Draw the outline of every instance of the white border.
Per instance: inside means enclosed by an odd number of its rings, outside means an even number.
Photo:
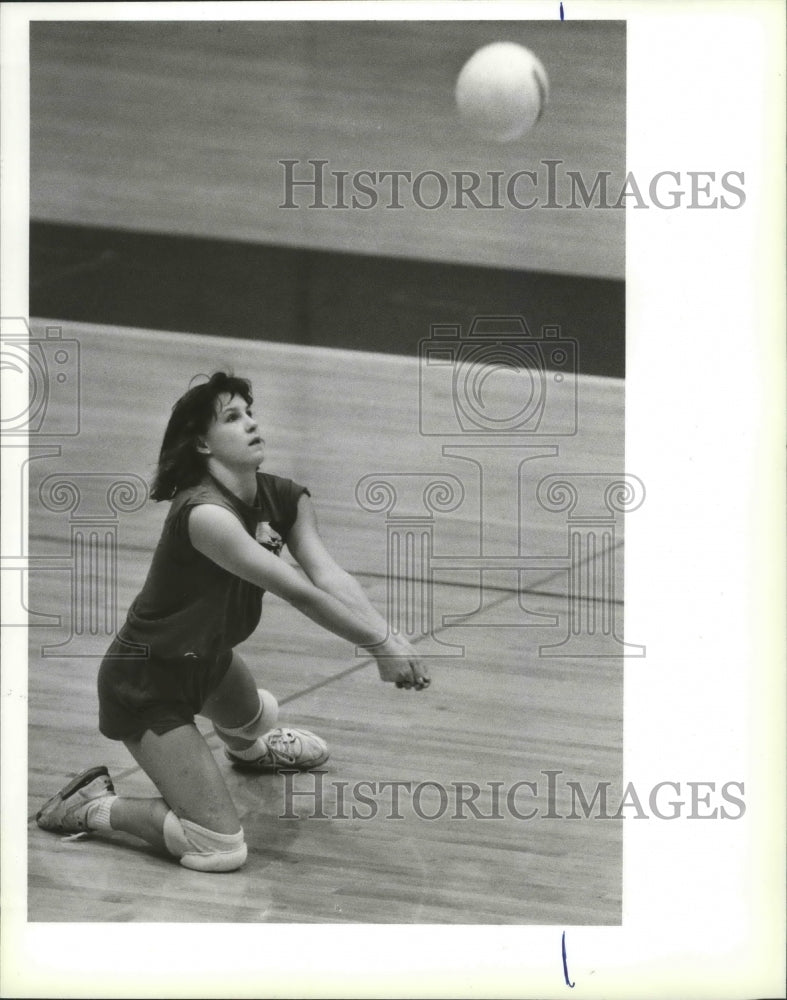
[[[783,988],[784,888],[784,431],[784,13],[779,2],[595,3],[564,0],[567,18],[628,20],[628,161],[637,176],[660,170],[745,170],[747,202],[739,212],[627,211],[627,466],[647,484],[647,502],[627,524],[626,633],[648,645],[648,658],[626,665],[626,777],[642,788],[665,779],[746,781],[747,816],[738,822],[626,822],[624,927],[567,929],[575,997],[710,997],[777,996]],[[277,925],[26,925],[24,918],[26,843],[19,841],[19,774],[24,775],[24,690],[3,682],[3,808],[6,824],[3,858],[2,993],[7,996],[490,996],[551,997],[566,993],[555,949],[560,927],[288,927]],[[453,4],[3,4],[1,12],[3,217],[1,286],[4,314],[26,314],[27,132],[19,86],[26,86],[26,18],[279,19],[552,18],[558,3]]]

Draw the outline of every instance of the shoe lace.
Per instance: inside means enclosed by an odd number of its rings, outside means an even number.
[[[297,737],[290,729],[282,729],[263,738],[264,743],[267,747],[271,757],[278,763],[294,764],[297,759],[297,752],[292,748],[296,741]]]

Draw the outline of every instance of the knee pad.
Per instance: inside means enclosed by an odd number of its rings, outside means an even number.
[[[254,740],[263,735],[273,728],[278,720],[279,708],[277,700],[272,693],[264,689],[258,689],[260,707],[257,713],[251,721],[239,727],[231,728],[215,726],[220,733],[245,739]]]
[[[171,809],[165,817],[163,831],[165,843],[169,853],[178,858],[181,865],[192,870],[203,872],[229,872],[238,869],[246,862],[247,850],[242,829],[236,834],[224,834],[213,831],[185,819],[179,819]]]

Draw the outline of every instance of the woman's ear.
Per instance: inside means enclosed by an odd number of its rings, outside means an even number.
[[[197,452],[206,455],[210,455],[211,453],[209,448],[206,443],[204,439],[198,438],[196,442],[196,448]]]

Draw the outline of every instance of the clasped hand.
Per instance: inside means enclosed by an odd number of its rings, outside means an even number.
[[[371,651],[375,658],[382,681],[395,683],[398,688],[422,690],[431,684],[427,668],[412,645],[401,637],[390,636],[384,642]]]

